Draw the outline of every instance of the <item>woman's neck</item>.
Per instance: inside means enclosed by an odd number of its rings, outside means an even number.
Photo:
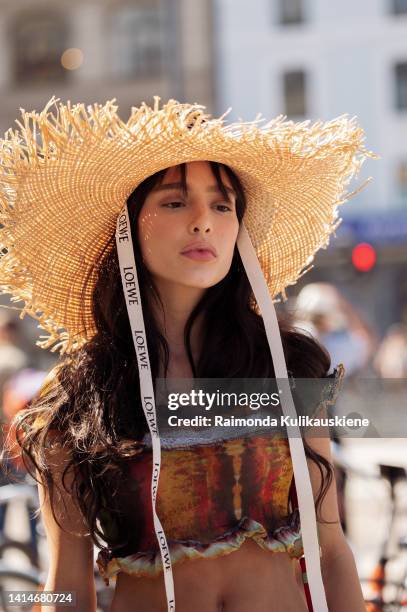
[[[186,349],[184,343],[184,332],[186,323],[192,311],[201,298],[205,290],[198,288],[193,288],[166,282],[155,281],[164,308],[154,303],[154,311],[159,328],[167,340],[170,356],[169,372],[181,372],[190,371],[190,367]],[[203,313],[199,313],[191,328],[191,349],[194,360],[198,358],[201,347]]]

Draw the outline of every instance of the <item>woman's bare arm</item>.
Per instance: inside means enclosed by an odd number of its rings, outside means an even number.
[[[96,594],[94,576],[93,542],[88,534],[87,528],[79,509],[72,496],[66,492],[62,485],[62,475],[69,459],[69,454],[63,446],[57,443],[55,447],[47,450],[47,459],[58,487],[54,494],[55,504],[55,513],[62,526],[68,531],[73,531],[81,535],[72,535],[59,527],[52,514],[50,503],[49,494],[45,495],[45,490],[42,484],[38,485],[42,517],[46,533],[50,559],[48,575],[44,591],[73,591],[76,595],[76,606],[70,609],[80,612],[91,612],[96,610]],[[56,605],[43,608],[44,612],[66,612],[66,607]],[[70,470],[65,477],[65,482],[69,491],[74,476]]]

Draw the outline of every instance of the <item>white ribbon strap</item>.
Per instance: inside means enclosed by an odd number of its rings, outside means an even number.
[[[298,500],[301,524],[302,537],[307,568],[307,575],[313,607],[316,612],[328,612],[324,586],[322,580],[314,501],[305,452],[299,428],[296,425],[292,432],[295,437],[288,435]],[[293,417],[297,415],[291,392],[276,312],[256,253],[244,223],[241,222],[237,243],[238,249],[251,286],[262,315],[273,362],[276,378],[281,388],[281,405],[284,416]]]
[[[116,243],[123,289],[138,365],[142,406],[150,431],[152,443],[152,469],[151,491],[154,528],[159,545],[164,572],[165,586],[168,612],[175,612],[175,599],[171,557],[164,531],[156,512],[156,500],[161,464],[161,447],[157,421],[154,392],[141,301],[128,212],[127,203],[118,216],[116,228]]]

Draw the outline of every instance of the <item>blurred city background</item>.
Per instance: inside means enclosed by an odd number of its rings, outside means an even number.
[[[339,209],[342,222],[328,248],[317,254],[313,267],[295,286],[288,288],[288,302],[281,306],[300,325],[314,333],[330,350],[333,365],[344,363],[347,377],[407,378],[407,0],[196,0],[0,0],[0,134],[16,124],[20,108],[39,111],[53,95],[64,101],[94,103],[116,98],[122,118],[127,120],[131,107],[153,102],[153,95],[206,105],[208,111],[216,116],[233,107],[226,121],[253,120],[259,112],[267,119],[282,114],[295,121],[328,120],[346,113],[356,117],[365,131],[367,148],[381,156],[380,161],[368,160],[351,187],[355,188],[371,175],[374,181]],[[333,446],[338,467],[343,520],[362,575],[379,572],[384,542],[392,546],[396,580],[405,578],[407,540],[405,468],[407,464],[405,438],[386,440],[347,440]],[[0,414],[5,422],[34,395],[45,372],[56,362],[58,356],[34,346],[39,332],[34,321],[18,319],[18,304],[1,295],[0,303],[13,308],[0,310]],[[19,501],[0,496],[0,557],[4,538],[37,540],[42,527],[27,523],[25,533],[22,525],[27,499]],[[40,537],[40,565],[46,566],[46,549]],[[379,597],[377,582],[366,585]],[[5,513],[5,507],[14,503],[17,511]],[[391,519],[397,528],[389,534]]]

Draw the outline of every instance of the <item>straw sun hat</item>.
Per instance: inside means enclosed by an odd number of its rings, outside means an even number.
[[[355,120],[343,115],[330,121],[293,123],[282,115],[259,127],[260,115],[253,121],[224,125],[224,116],[212,119],[199,104],[183,104],[171,99],[160,108],[160,98],[155,95],[153,108],[143,102],[139,108],[133,107],[127,123],[121,120],[114,100],[92,106],[63,104],[53,97],[40,113],[23,111],[17,130],[9,129],[0,143],[0,292],[10,294],[13,302],[23,301],[20,318],[29,313],[49,335],[36,343],[41,347],[68,353],[82,346],[96,332],[91,312],[91,296],[96,277],[94,265],[115,233],[117,217],[130,193],[147,177],[164,168],[188,161],[211,160],[228,165],[240,178],[248,200],[244,221],[260,262],[272,298],[285,297],[285,288],[295,282],[308,268],[316,251],[328,244],[330,235],[339,224],[337,207],[365,186],[366,182],[354,193],[345,193],[344,188],[357,173],[366,157],[377,157],[363,146],[364,133]]]

